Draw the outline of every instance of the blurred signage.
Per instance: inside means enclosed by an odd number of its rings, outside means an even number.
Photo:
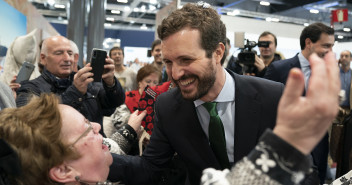
[[[348,21],[348,9],[336,9],[338,10],[333,10],[331,11],[332,17],[332,22],[344,22]]]

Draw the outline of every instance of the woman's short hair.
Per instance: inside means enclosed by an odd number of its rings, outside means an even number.
[[[137,83],[140,82],[146,77],[153,73],[157,74],[159,77],[159,82],[163,81],[162,80],[162,74],[160,70],[151,64],[148,64],[144,66],[145,67],[140,68],[137,74]]]
[[[71,149],[67,144],[63,143],[61,132],[62,122],[58,106],[59,102],[58,98],[53,94],[43,94],[39,97],[35,97],[25,106],[18,108],[11,108],[5,109],[0,112],[0,138],[4,139],[16,152],[19,157],[23,174],[19,178],[14,180],[19,184],[33,185],[42,184],[60,184],[49,179],[49,172],[52,167],[62,164],[64,160],[77,159],[79,156],[77,151]]]

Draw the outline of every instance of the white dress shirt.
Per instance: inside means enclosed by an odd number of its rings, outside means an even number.
[[[226,77],[225,83],[219,95],[213,102],[218,102],[217,105],[218,114],[223,124],[225,133],[226,145],[229,162],[234,162],[234,140],[235,118],[235,82],[231,75],[224,69]],[[204,131],[209,139],[208,130],[209,126],[210,116],[207,110],[201,105],[205,102],[199,99],[194,102],[199,120]]]

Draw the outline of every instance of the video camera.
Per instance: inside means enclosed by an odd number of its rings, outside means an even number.
[[[255,59],[256,51],[253,51],[252,48],[254,48],[256,46],[261,47],[265,47],[265,48],[269,47],[270,43],[270,41],[260,41],[257,43],[254,41],[250,41],[247,39],[246,38],[246,43],[244,46],[244,48],[241,48],[241,52],[239,53],[237,59],[238,57],[238,62],[245,65],[254,65],[255,61]]]

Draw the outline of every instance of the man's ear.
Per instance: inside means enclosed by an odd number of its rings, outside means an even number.
[[[79,54],[75,53],[74,56],[74,60],[75,62],[79,60]]]
[[[312,42],[310,38],[306,38],[305,41],[305,47],[309,49],[311,48]]]
[[[225,45],[221,42],[220,42],[217,47],[214,53],[215,54],[216,62],[220,64],[221,63],[221,59],[223,58],[225,51]]]
[[[41,53],[40,56],[40,63],[45,66],[46,66],[46,59],[45,61],[46,55]]]
[[[79,173],[73,168],[65,164],[61,164],[61,165],[56,166],[50,169],[49,174],[50,179],[51,179],[57,182],[63,183],[74,182],[76,181],[75,178],[78,174],[79,177]]]

